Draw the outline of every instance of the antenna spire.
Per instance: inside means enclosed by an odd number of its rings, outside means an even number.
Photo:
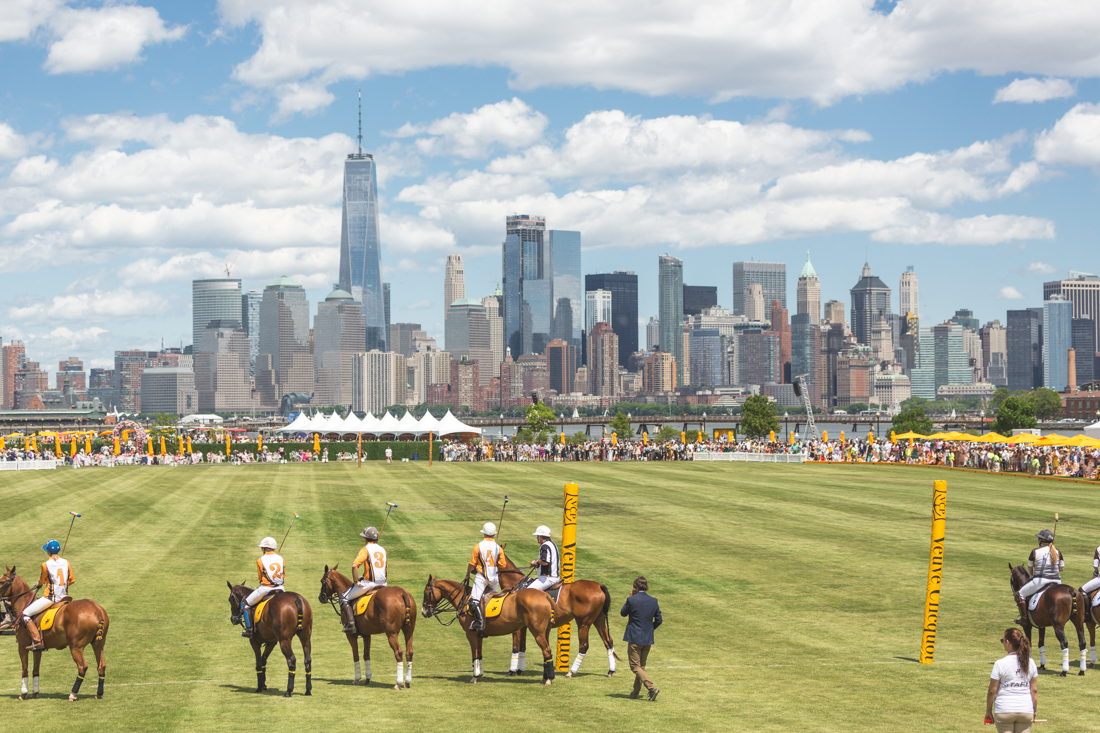
[[[361,87],[359,87],[358,98],[359,99],[358,106],[358,154],[362,156],[362,119],[361,102],[362,96],[361,91]]]

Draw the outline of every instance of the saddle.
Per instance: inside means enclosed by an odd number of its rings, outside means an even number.
[[[58,611],[73,600],[70,596],[66,595],[61,600],[56,602],[32,619],[38,626],[40,631],[44,632],[52,628],[55,616]]]
[[[371,591],[356,599],[355,600],[354,616],[364,615],[368,609],[371,601],[380,589],[380,588]]]

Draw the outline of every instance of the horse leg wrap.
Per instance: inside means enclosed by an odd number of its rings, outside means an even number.
[[[78,675],[72,687],[71,694],[75,696],[79,691],[81,686],[84,679],[84,675]]]
[[[21,695],[25,695],[29,693],[28,684],[28,677],[21,677]]]
[[[371,679],[372,675],[371,668],[371,660],[367,659],[364,663],[365,666],[364,671],[364,675],[365,679],[368,683]]]
[[[1046,662],[1045,645],[1039,647],[1040,655],[1040,665],[1045,667]]]
[[[354,663],[354,680],[357,684],[361,678],[361,666],[360,661],[356,660]]]
[[[616,663],[615,652],[614,648],[608,649],[609,672],[612,673],[616,671]]]
[[[510,665],[510,672],[515,673],[518,669],[519,655],[517,652],[513,652],[511,656]]]
[[[396,684],[399,688],[402,685],[404,676],[404,666],[403,662],[398,662],[397,665]]]
[[[555,679],[555,668],[554,659],[544,661],[544,668],[543,681],[551,681]]]
[[[1063,672],[1068,672],[1069,668],[1069,651],[1068,647],[1062,649],[1062,668]]]
[[[518,671],[523,672],[526,668],[526,655],[525,651],[519,651],[519,658]]]
[[[412,679],[412,662],[410,661],[406,663],[406,670],[405,681],[406,685],[411,685]]]
[[[288,682],[286,696],[290,696],[293,692],[295,681],[295,669],[288,669]]]
[[[475,658],[473,661],[473,674],[474,678],[483,676],[482,660],[479,658]]]
[[[38,675],[34,675],[32,682],[32,692],[37,695],[40,691],[40,678]]]
[[[581,666],[585,657],[585,653],[578,653],[578,655],[574,661],[571,667],[571,672],[574,676],[578,673]]]
[[[1080,654],[1079,667],[1082,674],[1084,673],[1087,667],[1087,652],[1085,648],[1080,648]]]
[[[1095,665],[1097,661],[1096,646],[1092,645],[1090,647],[1091,659],[1091,663]]]
[[[104,694],[105,674],[101,674],[98,678],[97,693],[97,698],[102,698]]]

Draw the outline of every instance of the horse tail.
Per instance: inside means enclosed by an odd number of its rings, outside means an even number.
[[[402,629],[406,635],[412,634],[415,628],[416,620],[415,601],[408,592],[402,589],[402,599],[404,607],[404,617],[402,625]]]
[[[97,604],[93,603],[93,609],[98,621],[96,635],[94,641],[99,642],[103,640],[105,632],[104,628],[106,623],[101,607]]]
[[[605,585],[601,584],[600,588],[604,595],[604,602],[601,611],[601,615],[603,619],[603,640],[607,648],[613,651],[614,645],[611,639],[610,630],[610,621],[609,611],[611,603],[611,599],[609,591]],[[612,651],[613,656],[617,660],[621,659]]]
[[[303,632],[303,611],[302,598],[299,594],[295,593],[294,598],[297,611],[297,621],[296,632]]]

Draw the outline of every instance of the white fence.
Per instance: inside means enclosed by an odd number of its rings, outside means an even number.
[[[699,461],[729,461],[752,462],[788,463],[801,463],[806,461],[806,454],[772,454],[741,452],[695,452],[692,460]]]
[[[17,460],[15,461],[0,461],[0,471],[31,470],[51,470],[65,464],[63,460]]]

